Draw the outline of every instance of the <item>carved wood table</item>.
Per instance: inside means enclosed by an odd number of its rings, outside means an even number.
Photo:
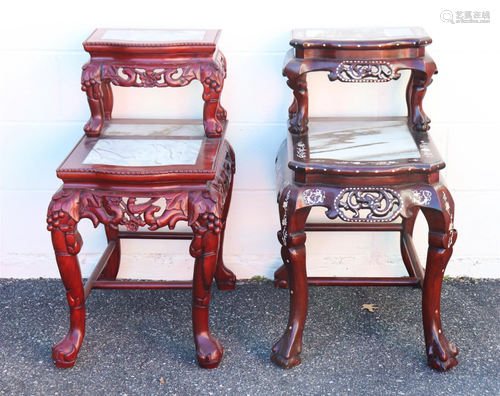
[[[422,100],[436,70],[435,64],[424,49],[432,41],[421,28],[340,30],[295,30],[290,43],[292,47],[285,60],[284,73],[295,97],[289,111],[289,132],[278,153],[276,163],[278,200],[281,224],[278,234],[284,265],[275,272],[275,286],[290,288],[290,313],[286,331],[273,349],[271,361],[287,369],[301,363],[302,337],[308,308],[308,285],[377,286],[407,285],[421,287],[423,291],[422,312],[428,365],[443,372],[457,365],[458,349],[445,338],[440,319],[440,299],[443,276],[457,237],[453,224],[454,216],[454,202],[439,173],[445,166],[427,132],[430,121],[422,109]],[[305,244],[307,231],[388,231],[400,233],[402,259],[410,276],[402,278],[307,278]],[[308,118],[307,72],[328,71],[330,80],[351,83],[378,83],[397,79],[403,69],[409,69],[411,73],[406,92],[408,115],[404,117],[364,118]],[[425,270],[420,263],[412,239],[415,220],[421,210],[429,225],[427,264]],[[343,221],[314,224],[305,223],[313,206],[325,207],[327,218]]]
[[[227,126],[226,113],[219,102],[226,71],[225,59],[216,45],[221,31],[129,30],[114,30],[98,29],[83,43],[92,58],[83,68],[82,89],[86,91],[92,116],[85,126],[85,135],[57,170],[57,175],[64,183],[54,195],[49,207],[47,220],[61,277],[65,287],[70,311],[70,326],[68,334],[52,348],[53,360],[58,367],[70,367],[74,365],[85,334],[85,302],[92,289],[192,288],[192,320],[198,363],[205,369],[219,366],[223,352],[222,344],[212,336],[209,329],[209,304],[214,276],[219,289],[234,290],[236,278],[223,264],[222,251],[225,225],[230,203],[235,163],[234,151],[224,137]],[[116,281],[120,263],[120,241],[125,238],[191,239],[190,253],[195,259],[193,281]],[[203,120],[182,120],[111,119],[113,103],[111,85],[142,87],[183,87],[196,78],[203,84]],[[90,219],[94,225],[103,224],[109,244],[87,282],[83,283],[78,257],[83,241],[77,230],[78,222],[84,218]],[[178,221],[187,222],[193,232],[157,232],[161,228],[174,229]]]

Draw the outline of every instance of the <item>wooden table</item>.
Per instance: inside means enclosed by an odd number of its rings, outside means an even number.
[[[85,302],[92,289],[192,288],[193,313],[193,329],[198,361],[202,368],[213,368],[219,365],[223,352],[222,344],[212,336],[209,329],[209,304],[214,276],[220,289],[234,290],[236,278],[224,265],[222,255],[225,226],[230,204],[235,164],[234,152],[224,137],[227,126],[226,113],[219,103],[226,71],[225,59],[216,44],[221,32],[217,30],[128,30],[98,29],[82,44],[92,57],[83,67],[82,88],[87,94],[91,115],[83,137],[57,170],[57,176],[64,182],[50,203],[47,220],[61,277],[65,287],[70,311],[70,326],[68,334],[53,347],[53,360],[58,367],[70,367],[74,365],[85,335]],[[193,282],[116,281],[120,265],[120,241],[125,238],[191,239],[190,253],[195,259]],[[142,87],[182,87],[197,79],[203,84],[203,120],[186,120],[112,119],[113,98],[111,85]],[[82,218],[89,218],[94,225],[103,224],[109,244],[87,282],[83,283],[78,257],[83,241],[76,227]],[[167,226],[171,231],[179,221],[187,222],[193,233],[156,231]]]
[[[308,285],[377,286],[407,285],[423,288],[422,310],[428,364],[436,370],[447,370],[457,365],[458,349],[445,338],[440,318],[440,298],[443,276],[457,237],[454,227],[454,203],[451,195],[440,177],[440,171],[445,167],[428,133],[430,120],[423,111],[422,100],[437,68],[425,47],[432,41],[421,28],[295,30],[290,43],[293,48],[287,54],[283,71],[295,97],[289,111],[289,132],[278,153],[276,163],[277,188],[281,227],[278,233],[284,265],[275,272],[275,286],[290,288],[290,314],[286,330],[273,349],[272,362],[287,369],[301,363],[300,354],[308,304]],[[305,233],[321,231],[387,231],[400,233],[402,259],[410,276],[402,278],[308,278],[306,270]],[[408,116],[376,118],[308,118],[307,74],[316,71],[329,71],[329,80],[350,83],[382,83],[399,78],[401,69],[411,71],[406,93]],[[421,210],[429,225],[429,247],[425,270],[420,263],[412,239],[415,220]],[[308,216],[313,206],[325,207],[328,219],[342,219],[341,223],[306,224]]]

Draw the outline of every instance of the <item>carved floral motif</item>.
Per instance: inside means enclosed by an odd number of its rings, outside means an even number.
[[[112,64],[103,64],[102,79],[109,79],[113,85],[128,87],[181,87],[187,85],[194,79],[201,80],[201,64],[187,65],[182,67],[162,68],[158,68],[154,66],[132,67],[123,67]]]
[[[99,223],[109,226],[113,229],[117,229],[119,225],[125,226],[128,231],[137,231],[140,227],[149,226],[148,228],[153,231],[166,226],[173,229],[178,221],[188,221],[188,192],[176,192],[166,193],[159,197],[150,198],[145,203],[137,203],[137,198],[131,197],[125,201],[122,197],[97,194],[84,191],[70,190],[57,192],[49,208],[47,220],[49,232],[58,227],[63,233],[59,219],[67,215],[72,219],[75,225],[82,218],[89,218],[96,228]],[[165,200],[165,207],[162,212],[161,206],[154,205],[161,197]]]
[[[353,222],[388,222],[393,220],[400,213],[402,206],[402,200],[399,194],[392,189],[384,188],[368,188],[347,188],[342,190],[337,197],[334,204],[339,215],[344,221]]]

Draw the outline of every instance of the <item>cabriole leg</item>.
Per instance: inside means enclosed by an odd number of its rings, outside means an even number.
[[[297,75],[290,72],[290,75],[287,75],[288,79],[287,84],[293,91],[294,98],[292,104],[289,108],[289,131],[294,134],[300,134],[308,132],[308,99],[307,78],[306,74]]]
[[[85,305],[83,284],[80,267],[77,255],[81,249],[83,243],[80,235],[77,230],[77,222],[70,217],[69,213],[78,213],[79,208],[66,205],[62,202],[71,203],[65,196],[59,195],[59,197],[55,196],[49,208],[47,221],[52,240],[58,267],[65,289],[70,312],[70,327],[67,335],[52,348],[52,356],[54,364],[59,367],[72,367],[75,363],[77,355],[83,342],[85,331]]]
[[[119,271],[120,266],[121,254],[121,246],[120,239],[118,236],[118,228],[109,226],[105,226],[105,230],[108,244],[112,240],[116,241],[116,245],[113,252],[109,258],[107,263],[100,276],[99,275],[99,279],[108,280],[116,280],[117,275]]]
[[[300,355],[302,347],[302,339],[308,308],[308,288],[306,266],[306,252],[305,245],[306,235],[304,231],[306,220],[311,208],[296,209],[297,191],[288,190],[282,193],[280,201],[280,215],[282,227],[282,255],[288,275],[290,295],[290,312],[287,327],[282,337],[273,347],[271,358],[272,362],[283,368],[291,368],[301,363]]]
[[[439,191],[441,207],[441,211],[428,208],[421,208],[429,224],[429,245],[427,258],[426,273],[423,289],[423,298],[422,305],[424,330],[428,365],[438,371],[447,371],[458,364],[458,349],[446,339],[442,328],[440,303],[442,283],[446,267],[451,256],[457,233],[453,226],[454,205],[448,190],[443,189]]]
[[[220,244],[215,274],[215,279],[219,290],[235,290],[236,278],[235,274],[224,265],[223,256],[223,246],[225,233],[226,223],[231,201],[234,176],[234,153],[231,147],[228,144],[229,150],[227,154],[225,166],[227,167],[225,174],[230,175],[229,187],[222,214],[221,223]]]
[[[193,306],[192,317],[194,338],[197,351],[197,357],[200,367],[209,369],[215,368],[219,365],[223,355],[223,348],[221,343],[212,336],[209,327],[209,306],[211,295],[211,290],[216,266],[220,240],[221,224],[220,220],[212,213],[203,213],[192,226],[194,234],[193,240],[190,247],[190,253],[195,259],[192,296]]]
[[[437,69],[435,64],[433,61],[425,62],[424,70],[412,70],[412,75],[409,82],[412,83],[411,91],[406,92],[411,95],[411,104],[410,102],[411,109],[410,118],[412,122],[413,130],[419,132],[427,132],[430,128],[430,120],[423,110],[423,101],[428,87],[432,82],[432,77]]]
[[[406,234],[413,235],[413,231],[414,227],[419,211],[419,207],[413,207],[413,216],[407,219],[402,217],[402,225],[403,229],[401,233],[400,242],[400,247],[403,261],[406,268],[410,277],[416,277],[415,271],[414,271],[410,261],[409,255],[407,251],[402,237]]]

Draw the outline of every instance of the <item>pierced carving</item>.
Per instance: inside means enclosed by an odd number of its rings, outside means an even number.
[[[410,194],[410,198],[412,202],[418,205],[422,205],[427,206],[430,204],[432,198],[432,194],[430,191],[426,190],[412,190]]]
[[[340,81],[347,82],[385,82],[393,79],[397,79],[401,76],[394,71],[393,67],[389,62],[383,61],[344,61],[337,66],[336,73]]]
[[[297,157],[303,159],[307,157],[307,152],[305,144],[301,141],[299,141],[296,146],[296,153]]]
[[[123,67],[110,64],[104,64],[102,70],[102,79],[109,79],[113,85],[128,87],[181,87],[189,84],[192,80],[196,79],[200,80],[201,70],[200,64],[188,65],[182,67],[160,68],[153,66],[129,67]]]
[[[136,231],[141,227],[148,226],[149,230],[153,231],[166,226],[173,229],[179,220],[188,220],[188,192],[173,192],[163,194],[159,197],[150,198],[147,202],[137,204],[137,198],[131,197],[125,202],[122,197],[104,195],[75,190],[57,192],[49,207],[47,222],[49,232],[58,227],[61,231],[71,233],[74,226],[81,218],[89,218],[96,228],[99,222],[116,230],[120,224],[124,226],[130,231]],[[152,205],[162,197],[165,201],[165,209],[158,215],[161,210],[160,206]],[[60,219],[68,215],[72,222],[61,223]]]
[[[349,222],[389,222],[396,218],[402,209],[402,201],[401,197],[396,191],[386,188],[373,188],[368,187],[364,188],[347,188],[342,190],[334,201],[335,208],[342,220]]]
[[[187,85],[196,78],[203,84],[204,116],[203,114],[205,131],[208,137],[217,137],[221,135],[223,127],[222,122],[226,120],[227,113],[220,103],[220,98],[226,73],[226,60],[219,50],[209,62],[203,62],[190,57],[183,63],[169,62],[165,68],[165,62],[152,60],[142,63],[121,63],[117,60],[110,62],[91,61],[84,65],[82,75],[82,90],[86,91],[91,111],[91,118],[84,128],[88,136],[97,137],[101,131],[105,116],[103,106],[107,99],[103,97],[103,89],[100,85],[111,84],[126,87],[182,87]],[[111,118],[111,112],[108,108],[107,118]]]
[[[324,202],[326,196],[325,191],[318,189],[308,189],[303,192],[304,202],[307,206],[310,206],[320,204]]]
[[[222,166],[215,179],[212,185],[219,193],[222,196],[226,196],[231,184],[232,175],[234,172],[234,162],[232,158],[229,150],[227,150],[226,155],[222,163]]]

